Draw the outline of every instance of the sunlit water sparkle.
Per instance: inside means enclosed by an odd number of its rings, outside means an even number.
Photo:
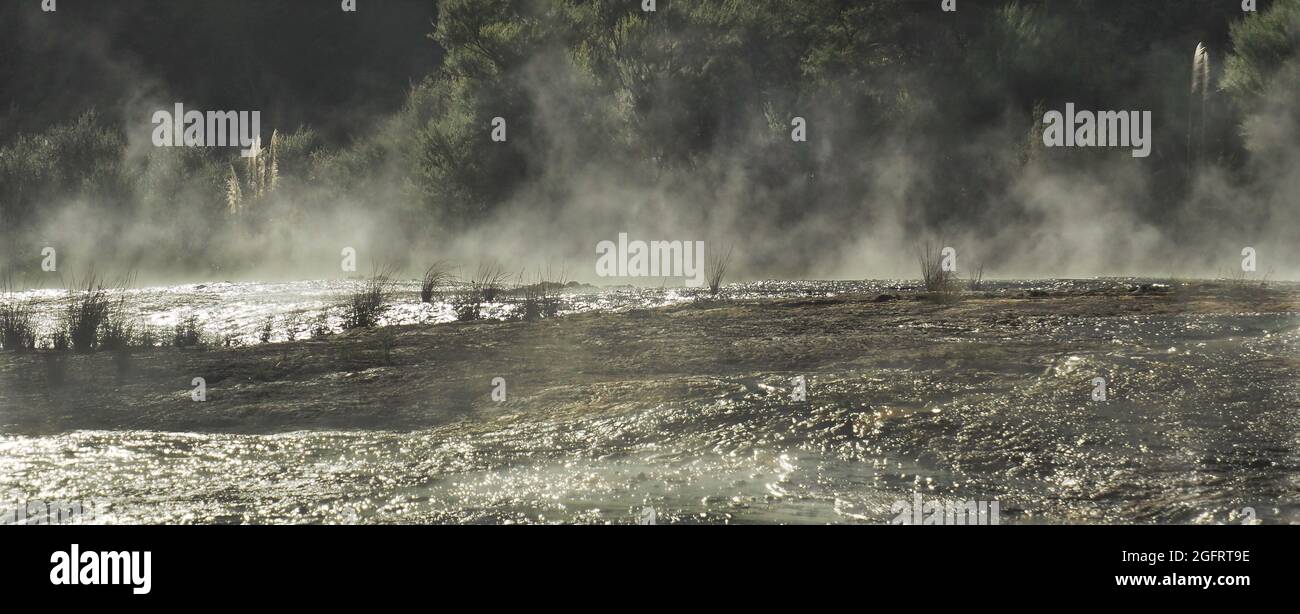
[[[781,396],[785,381],[770,373],[710,382],[737,392],[581,413],[535,408],[507,420],[463,421],[416,431],[302,431],[273,434],[83,431],[39,436],[0,434],[0,503],[39,499],[108,502],[100,523],[154,523],[632,523],[645,505],[657,509],[658,522],[886,523],[893,503],[919,492],[932,500],[999,499],[1003,522],[1236,522],[1248,506],[1265,522],[1300,522],[1300,398],[1294,381],[1261,375],[1253,362],[1294,356],[1300,337],[1295,316],[1238,314],[1117,317],[1064,322],[1051,336],[1113,342],[1113,352],[1063,356],[1045,373],[959,373],[944,377],[908,368],[823,374],[811,403],[793,408]],[[278,284],[214,284],[132,290],[138,314],[161,327],[194,313],[213,331],[253,344],[265,318],[295,315],[304,324],[339,303],[356,282],[297,282]],[[584,288],[567,292],[565,312],[638,309],[692,300],[682,289]],[[731,297],[824,296],[844,292],[892,292],[907,282],[769,282],[731,286]],[[1123,399],[1097,408],[1074,401],[1064,381],[1102,369],[1124,385]],[[420,305],[413,283],[400,284],[386,323],[433,323],[454,318],[447,304]],[[994,292],[1109,284],[1104,281],[998,282]],[[489,315],[507,316],[511,306],[497,303]],[[54,300],[59,293],[41,291],[30,295]]]

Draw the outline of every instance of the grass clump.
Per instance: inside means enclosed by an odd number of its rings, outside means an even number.
[[[138,318],[129,315],[127,290],[133,283],[134,275],[127,275],[122,282],[109,285],[91,271],[80,283],[73,279],[67,301],[57,326],[50,337],[49,348],[58,351],[71,350],[79,354],[102,350],[123,354],[133,348],[152,348],[158,345],[157,332]]]
[[[5,282],[2,294],[6,297],[0,299],[0,310],[0,349],[11,351],[24,351],[34,349],[36,345],[36,332],[33,315],[34,302],[30,299],[18,299],[10,297],[9,284]]]
[[[78,353],[90,353],[99,347],[101,328],[121,321],[121,314],[112,312],[116,308],[120,308],[124,305],[120,299],[116,304],[110,300],[109,291],[101,279],[91,272],[79,284],[74,280],[69,291],[69,303],[64,311],[62,325],[71,349]]]
[[[1271,275],[1271,270],[1259,276],[1253,276],[1248,272],[1238,269],[1231,269],[1228,274],[1219,276],[1226,282],[1228,296],[1240,300],[1247,300],[1251,301],[1260,300],[1266,297],[1268,293],[1268,279]]]
[[[298,330],[298,323],[299,317],[297,313],[292,313],[284,316],[284,328],[285,326],[287,340],[291,342],[296,341]]]
[[[983,278],[984,266],[981,262],[973,271],[971,276],[968,280],[967,289],[971,291],[980,291],[983,287]]]
[[[518,292],[522,293],[523,303],[520,315],[525,321],[533,321],[558,316],[561,305],[560,294],[567,280],[567,274],[563,267],[557,274],[552,274],[549,265],[544,272],[539,270],[533,278],[534,284],[523,285],[523,273],[521,272]]]
[[[133,346],[139,337],[140,327],[135,322],[128,319],[124,316],[124,298],[120,298],[112,303],[100,328],[100,333],[98,345],[100,349],[117,352],[124,351]]]
[[[453,297],[451,304],[457,320],[462,321],[474,321],[480,319],[482,300],[478,293],[470,290],[462,290]]]
[[[274,324],[275,320],[274,316],[268,316],[263,323],[259,333],[259,342],[262,344],[266,344],[270,343],[272,337]]]
[[[173,329],[172,340],[172,346],[177,348],[198,347],[203,345],[204,334],[202,325],[197,316],[190,315],[182,319],[179,319]]]
[[[725,252],[713,252],[711,251],[706,263],[706,275],[711,296],[715,296],[720,292],[732,255],[732,248],[730,245]]]
[[[371,328],[377,325],[379,319],[388,308],[386,301],[387,294],[392,282],[392,268],[385,268],[373,274],[365,283],[362,289],[352,294],[345,308],[343,327],[346,331],[361,328]]]
[[[328,338],[332,333],[328,320],[328,313],[322,311],[315,319],[312,324],[309,332],[311,340],[322,340]]]
[[[945,303],[954,302],[958,300],[960,296],[956,271],[944,270],[942,248],[933,246],[928,242],[917,250],[918,263],[921,270],[921,279],[927,298],[936,302]]]
[[[11,351],[23,351],[34,349],[36,337],[31,314],[31,301],[22,301],[0,305],[0,349]]]
[[[156,328],[148,325],[141,325],[138,329],[138,335],[136,339],[136,347],[144,349],[152,349],[159,346],[160,342]]]
[[[446,264],[442,261],[437,261],[427,269],[422,278],[421,283],[420,297],[422,303],[432,303],[434,294],[437,288],[447,283],[451,278]]]
[[[69,350],[72,345],[66,330],[62,328],[58,328],[51,334],[50,341],[50,348],[60,352]]]
[[[473,321],[482,318],[481,308],[484,302],[493,302],[502,291],[507,276],[504,270],[499,264],[489,262],[480,264],[474,276],[465,282],[452,299],[452,306],[458,320],[463,321]]]

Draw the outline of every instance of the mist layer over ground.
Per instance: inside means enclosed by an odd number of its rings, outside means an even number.
[[[929,240],[956,248],[960,268],[1002,278],[1119,275],[1218,278],[1239,271],[1243,247],[1258,252],[1257,279],[1296,277],[1297,84],[1300,8],[1295,0],[1265,1],[1254,15],[1225,2],[965,2],[952,14],[936,3],[795,1],[668,3],[649,13],[633,2],[444,0],[423,29],[412,32],[429,3],[391,3],[352,15],[288,2],[170,3],[68,3],[54,14],[8,3],[3,71],[8,107],[0,140],[0,255],[13,285],[57,288],[91,267],[116,275],[134,271],[142,283],[339,278],[341,249],[357,249],[361,272],[389,264],[414,277],[438,257],[470,267],[490,257],[515,270],[562,262],[578,281],[594,281],[595,243],[626,231],[633,239],[706,240],[714,251],[734,248],[733,274],[743,279],[913,277],[915,246]],[[256,160],[240,158],[234,148],[157,148],[150,142],[153,112],[179,102],[194,110],[262,110],[265,153]],[[1134,158],[1126,147],[1047,148],[1043,118],[1070,103],[1089,111],[1150,111],[1150,157]],[[60,253],[59,276],[40,269],[45,246]],[[233,42],[210,40],[212,20],[229,23]],[[340,50],[317,58],[323,31]],[[495,118],[503,120],[504,141],[492,140]],[[150,32],[176,47],[161,53]]]
[[[999,501],[1002,523],[1298,522],[1297,277],[1300,273],[1300,0],[1261,2],[1257,14],[1218,0],[960,2],[955,13],[934,2],[775,0],[640,3],[610,0],[467,0],[367,2],[353,15],[326,1],[62,1],[48,14],[35,2],[3,2],[0,16],[0,501],[64,500],[107,504],[102,522],[289,522],[624,523],[655,509],[660,522],[881,523],[915,501]],[[598,245],[623,235],[634,241],[703,241],[718,288],[687,288],[682,277],[599,276]],[[192,111],[260,112],[257,147],[158,146],[152,117],[179,104]],[[1149,139],[1130,145],[1056,146],[1049,117],[1072,109],[1148,117]]]

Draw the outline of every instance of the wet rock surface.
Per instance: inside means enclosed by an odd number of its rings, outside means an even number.
[[[0,354],[0,499],[94,499],[112,504],[111,522],[635,522],[640,506],[655,506],[659,522],[889,522],[892,503],[920,493],[929,501],[999,500],[1002,522],[1241,522],[1247,507],[1261,523],[1300,521],[1300,362],[1300,301],[1294,287],[1247,288],[1210,284],[1060,284],[1028,290],[1013,287],[966,293],[962,301],[878,300],[882,292],[773,293],[579,312],[540,322],[411,323],[302,341],[219,349],[158,349],[121,355]],[[191,401],[191,378],[206,378],[207,401]],[[506,381],[506,401],[491,398],[495,376]],[[806,402],[791,398],[799,375],[806,379]],[[1098,376],[1105,379],[1106,401],[1093,400]],[[907,300],[915,292],[897,287],[886,292]]]

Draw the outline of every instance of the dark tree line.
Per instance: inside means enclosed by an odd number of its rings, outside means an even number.
[[[781,225],[817,208],[869,223],[874,209],[862,196],[879,190],[892,158],[933,181],[909,185],[907,223],[919,229],[996,223],[1004,208],[1016,180],[1032,169],[1103,173],[1115,158],[1108,152],[1045,151],[1036,135],[1043,111],[1072,101],[1083,108],[1153,110],[1156,137],[1152,155],[1140,164],[1150,193],[1140,214],[1157,221],[1185,210],[1197,165],[1211,165],[1244,184],[1261,172],[1249,122],[1263,113],[1296,115],[1300,64],[1300,1],[1261,2],[1260,15],[1244,16],[1235,3],[1208,0],[960,2],[957,13],[940,13],[937,2],[805,0],[661,1],[653,14],[631,0],[443,0],[434,19],[412,26],[429,7],[398,5],[402,22],[372,17],[355,28],[337,16],[293,2],[118,3],[95,18],[73,15],[87,6],[63,0],[59,11],[93,43],[65,50],[45,45],[57,35],[13,31],[14,25],[41,15],[2,20],[0,76],[6,105],[0,154],[0,232],[19,245],[14,233],[49,223],[67,203],[86,203],[123,231],[148,218],[162,241],[177,241],[194,267],[212,264],[205,247],[216,230],[256,235],[329,206],[363,208],[388,215],[395,233],[413,235],[473,224],[515,199],[526,198],[536,207],[561,207],[576,196],[573,175],[595,170],[629,185],[699,197],[701,186],[736,185],[749,224]],[[213,108],[262,108],[264,132],[279,129],[281,187],[245,218],[232,219],[227,202],[230,177],[244,177],[233,150],[153,150],[136,142],[147,130],[121,109],[140,109],[138,84],[165,100],[190,95]],[[1188,95],[1193,49],[1203,41],[1210,50],[1212,89],[1203,104]],[[1194,104],[1202,104],[1203,140],[1186,139]],[[809,143],[791,147],[791,118],[807,120]],[[496,144],[487,137],[494,116],[507,119],[509,140]],[[202,22],[204,35],[195,42],[192,29],[167,28],[178,20]],[[98,71],[94,50],[112,50],[112,71]],[[386,10],[371,4],[359,14]]]

